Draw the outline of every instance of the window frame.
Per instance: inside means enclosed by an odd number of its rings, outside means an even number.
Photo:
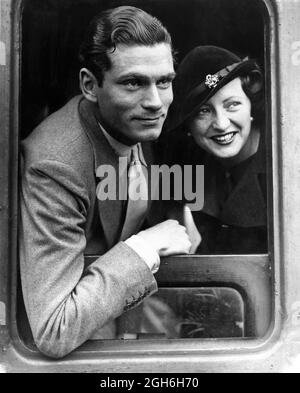
[[[113,342],[114,350],[109,342],[100,341],[97,345],[88,343],[71,354],[59,363],[66,370],[100,370],[106,372],[117,370],[145,371],[151,364],[151,370],[162,371],[171,364],[176,366],[173,371],[209,370],[213,367],[215,371],[224,367],[221,363],[226,357],[236,355],[231,364],[233,369],[238,369],[242,358],[251,362],[251,356],[259,351],[268,351],[275,345],[280,333],[281,323],[281,310],[280,285],[282,277],[282,266],[280,262],[282,255],[282,236],[279,229],[282,223],[282,189],[280,185],[282,174],[282,163],[280,153],[280,145],[282,141],[278,119],[280,114],[279,99],[274,86],[279,86],[278,56],[275,49],[278,48],[278,18],[279,0],[261,0],[266,6],[266,42],[265,61],[266,69],[271,70],[267,78],[268,98],[269,96],[267,124],[272,124],[272,131],[268,128],[268,136],[272,136],[272,175],[268,176],[272,192],[268,197],[269,203],[268,207],[270,220],[270,255],[249,256],[258,262],[263,260],[263,270],[265,275],[268,269],[273,269],[274,281],[274,295],[272,300],[273,320],[271,328],[264,337],[251,339],[209,340],[202,339],[192,340],[175,340],[170,343],[137,341],[125,342]],[[6,317],[0,337],[0,344],[7,349],[6,361],[18,369],[32,369],[38,366],[40,370],[59,370],[58,365],[45,358],[37,351],[26,347],[19,336],[16,322],[17,258],[18,196],[18,150],[20,70],[21,26],[22,11],[24,0],[5,0],[0,3],[2,18],[1,27],[1,39],[6,45],[6,63],[1,72],[0,80],[3,91],[0,96],[0,109],[5,115],[0,141],[4,149],[4,166],[0,168],[0,173],[5,185],[0,195],[0,216],[4,231],[0,238],[1,253],[0,268],[0,284],[2,289],[0,300],[5,306]],[[158,277],[163,284],[170,265],[179,271],[182,258],[193,265],[196,263],[205,266],[208,261],[216,263],[225,256],[206,257],[190,256],[164,259]],[[248,256],[237,256],[247,262]],[[265,261],[270,258],[273,262],[271,266]],[[214,366],[206,365],[209,359]],[[259,367],[257,363],[253,368]],[[269,367],[267,362],[264,367]],[[185,356],[188,351],[189,356]]]

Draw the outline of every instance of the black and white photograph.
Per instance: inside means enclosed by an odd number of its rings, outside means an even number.
[[[136,390],[140,388],[199,389],[203,373],[300,373],[300,132],[300,0],[0,0],[0,373],[61,373],[98,374],[92,389]]]

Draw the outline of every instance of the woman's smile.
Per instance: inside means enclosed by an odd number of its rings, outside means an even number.
[[[233,131],[235,132],[230,132],[220,135],[216,135],[211,137],[212,140],[216,143],[223,146],[223,145],[227,145],[231,144],[234,140],[237,133],[237,131]]]

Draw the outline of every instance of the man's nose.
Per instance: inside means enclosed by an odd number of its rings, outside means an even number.
[[[230,120],[227,113],[223,110],[218,110],[220,111],[216,111],[213,121],[213,127],[221,131],[225,131],[229,126],[230,124]]]
[[[162,101],[160,96],[159,91],[156,85],[152,85],[150,86],[149,86],[145,93],[145,95],[143,99],[142,106],[146,109],[156,111],[162,108]]]

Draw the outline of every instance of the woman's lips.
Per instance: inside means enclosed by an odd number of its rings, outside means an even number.
[[[232,132],[220,135],[216,135],[210,138],[213,140],[213,141],[221,145],[226,145],[232,143],[237,132],[235,131],[236,132]]]

